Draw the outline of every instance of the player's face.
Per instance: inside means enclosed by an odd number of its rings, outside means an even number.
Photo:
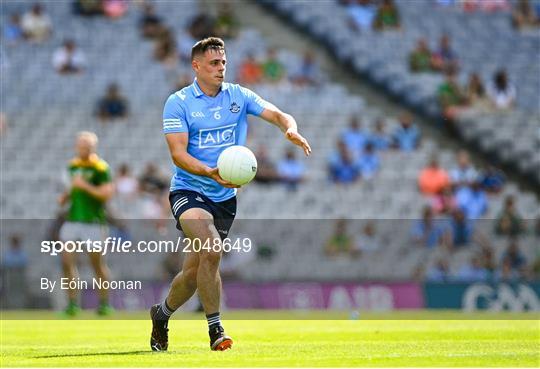
[[[79,137],[76,142],[75,148],[78,155],[81,159],[88,159],[89,156],[93,153],[95,148],[92,142],[88,139],[84,137]]]
[[[214,50],[208,50],[201,56],[196,58],[193,62],[193,67],[196,73],[197,79],[205,84],[212,86],[219,87],[224,80],[226,69],[226,56],[224,51]]]

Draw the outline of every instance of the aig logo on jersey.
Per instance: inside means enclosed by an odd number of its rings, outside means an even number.
[[[215,128],[203,129],[199,130],[199,148],[211,148],[229,146],[234,145],[236,141],[236,130],[237,123],[229,125]]]

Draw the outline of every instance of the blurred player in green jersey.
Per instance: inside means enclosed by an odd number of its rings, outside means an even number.
[[[94,132],[83,131],[77,135],[75,147],[76,157],[70,161],[67,169],[70,181],[70,187],[59,197],[59,202],[62,206],[69,203],[66,220],[60,231],[60,240],[65,241],[85,241],[89,239],[93,241],[101,241],[105,239],[107,230],[105,210],[106,202],[110,199],[114,192],[109,166],[104,160],[100,159],[96,153],[98,138]],[[62,252],[62,261],[63,277],[71,279],[78,278],[77,261],[77,253]],[[95,277],[104,280],[109,280],[109,271],[102,255],[97,252],[88,252],[91,265],[95,273]],[[74,316],[81,310],[78,304],[78,289],[67,289],[69,303],[65,310],[66,315]],[[98,315],[107,315],[112,312],[107,289],[100,289],[99,294],[99,306],[97,311]]]

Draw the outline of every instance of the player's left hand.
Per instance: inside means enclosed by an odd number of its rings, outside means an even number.
[[[72,180],[72,184],[71,182],[73,188],[85,189],[86,188],[88,184],[83,178],[81,175],[75,175]]]
[[[294,144],[301,147],[304,151],[305,155],[308,156],[311,154],[311,148],[307,140],[300,134],[299,134],[297,130],[292,128],[289,128],[286,132],[285,134],[286,138]]]

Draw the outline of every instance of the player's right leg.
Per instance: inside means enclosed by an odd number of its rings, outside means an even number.
[[[219,270],[219,266],[221,258],[221,239],[214,223],[214,219],[211,213],[203,209],[196,208],[192,208],[183,213],[180,217],[180,223],[185,235],[192,240],[192,245],[210,245],[209,249],[206,247],[202,247],[198,250],[199,258],[199,264],[197,272],[197,287],[199,294],[207,319],[209,327],[210,345],[212,350],[221,351],[231,348],[233,342],[231,338],[225,334],[223,327],[221,326],[219,308],[220,310],[221,281]],[[213,250],[216,243],[219,243],[216,248],[218,251]]]
[[[72,252],[62,251],[61,256],[61,261],[63,278],[66,278],[70,281],[78,278],[77,259],[77,252]],[[64,311],[65,314],[69,316],[75,316],[81,311],[78,301],[78,290],[73,288],[68,288],[66,291],[68,299],[68,303]],[[79,228],[77,224],[73,222],[65,222],[61,227],[59,233],[59,238],[64,242],[77,239],[79,238]],[[69,287],[72,284],[68,284]]]

